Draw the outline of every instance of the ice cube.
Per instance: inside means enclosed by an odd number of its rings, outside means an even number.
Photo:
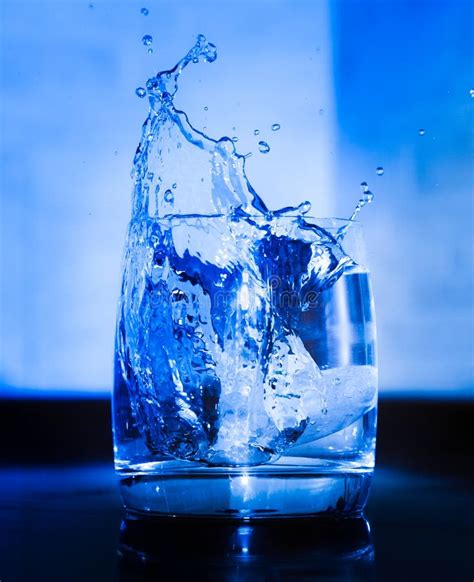
[[[321,370],[325,385],[324,407],[320,409],[314,405],[314,397],[308,390],[302,398],[302,411],[309,415],[309,422],[303,434],[298,440],[298,445],[318,439],[343,429],[351,424],[371,409],[376,404],[377,384],[377,370],[374,366],[366,365],[358,366],[352,365],[343,367],[329,368]],[[319,400],[315,401],[319,404]]]

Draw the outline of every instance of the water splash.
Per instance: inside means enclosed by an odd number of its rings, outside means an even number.
[[[349,220],[354,221],[364,206],[372,202],[374,195],[370,190],[366,181],[361,182],[360,186],[362,193],[363,193],[358,202]]]
[[[308,293],[317,294],[331,286],[354,263],[340,245],[344,232],[336,237],[307,218],[312,205],[308,202],[271,211],[249,182],[245,170],[246,155],[238,154],[234,140],[226,136],[216,140],[193,126],[185,113],[173,105],[181,74],[191,63],[212,62],[217,58],[216,47],[200,34],[194,46],[172,69],[158,73],[135,91],[139,97],[148,96],[150,107],[134,159],[132,219],[129,226],[117,336],[118,361],[149,451],[170,458],[194,460],[210,464],[261,464],[294,444],[314,419],[308,409],[290,410],[310,385],[314,392],[315,414],[320,414],[326,400],[323,375],[298,336],[297,327]],[[355,217],[372,196],[367,187],[351,218]],[[271,147],[261,140],[258,150],[267,154]],[[296,297],[297,301],[288,303],[287,297]]]

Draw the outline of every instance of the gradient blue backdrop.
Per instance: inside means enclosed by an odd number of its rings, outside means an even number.
[[[4,394],[101,393],[110,390],[115,312],[119,286],[122,245],[130,208],[130,165],[147,105],[133,93],[155,71],[173,65],[201,31],[218,46],[219,57],[215,64],[192,67],[182,85],[179,102],[196,125],[212,135],[238,135],[240,151],[254,151],[247,170],[259,193],[275,207],[311,199],[315,214],[348,216],[359,196],[359,183],[366,179],[377,198],[363,216],[376,297],[382,390],[473,396],[472,219],[473,89],[472,2],[458,0],[262,1],[47,1],[1,0],[1,90],[0,389]],[[273,149],[267,157],[258,153],[253,129],[258,127]],[[148,55],[140,40],[145,33],[154,36],[154,54]],[[279,121],[281,131],[272,134],[270,125]],[[384,166],[385,175],[377,177],[375,167]],[[144,5],[150,10],[147,17],[139,12]]]

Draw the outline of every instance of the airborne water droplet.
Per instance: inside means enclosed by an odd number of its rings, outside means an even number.
[[[151,35],[144,35],[142,39],[142,41],[145,46],[149,46],[152,45],[153,41],[153,39]]]
[[[172,186],[173,189],[176,189],[177,187],[177,183],[173,183]]]
[[[474,89],[470,89],[469,93],[472,98],[474,98]]]
[[[278,131],[280,128],[281,127],[280,124],[276,123],[272,125],[272,131]]]
[[[235,136],[231,138],[234,143],[238,142],[238,140],[239,140],[237,136]]]
[[[324,109],[322,108],[320,108],[318,112],[321,117],[324,113]]]
[[[204,106],[204,110],[207,111],[208,111],[208,106]]]
[[[138,87],[137,89],[136,87],[135,93],[138,97],[143,98],[144,98],[146,94],[146,90],[142,87]]]
[[[264,154],[268,153],[270,151],[270,147],[268,143],[264,141],[261,141],[258,143],[259,147],[259,151]]]
[[[254,135],[256,135],[256,136],[260,134],[260,130],[259,129],[255,129],[254,131]]]
[[[363,193],[365,193],[369,192],[369,188],[367,182],[363,181],[360,185],[360,188]]]
[[[425,129],[422,128],[418,130],[420,131],[418,132],[420,136],[426,135],[425,134]]]
[[[380,166],[376,168],[376,174],[380,176],[384,174],[384,168]]]
[[[173,203],[174,201],[174,196],[173,192],[169,189],[165,190],[164,199],[167,203]]]
[[[149,10],[145,7],[143,7],[140,12],[141,12],[142,15],[147,16],[149,14]]]

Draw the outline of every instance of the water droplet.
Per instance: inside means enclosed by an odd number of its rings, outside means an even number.
[[[142,41],[145,46],[149,46],[152,45],[153,41],[153,39],[151,35],[144,35],[142,39]]]
[[[324,109],[322,108],[320,108],[318,112],[320,116],[324,115]]]
[[[254,135],[258,136],[260,134],[260,130],[256,129],[254,131]]]
[[[174,201],[174,196],[173,192],[169,189],[167,191],[166,189],[164,196],[164,200],[168,203],[173,203]]]
[[[235,136],[231,138],[234,143],[238,142],[238,137]]]
[[[148,50],[148,54],[152,54],[153,52],[153,48],[150,47]]]
[[[418,134],[419,132],[420,137],[421,136],[425,135],[425,129],[421,128],[420,128]]]
[[[141,11],[140,11],[142,15],[147,16],[149,14],[149,10],[145,7],[141,8]]]
[[[138,87],[135,91],[135,93],[138,97],[143,98],[146,96],[146,89],[142,87]]]
[[[376,168],[376,174],[380,176],[384,174],[384,168],[380,166]]]
[[[334,384],[336,385],[340,385],[341,383],[341,379],[340,377],[336,377],[334,380]]]
[[[323,415],[327,415],[328,411],[328,409],[326,408],[322,408],[321,411]]]
[[[260,152],[265,154],[269,152],[270,151],[270,147],[268,143],[264,141],[260,141],[258,144]]]
[[[470,89],[469,93],[472,98],[474,98],[474,89]]]
[[[281,127],[280,124],[276,123],[274,124],[273,124],[271,128],[272,128],[272,131],[278,131],[280,128]]]
[[[115,157],[116,156],[118,155],[118,151],[116,149],[114,152]]]
[[[365,193],[369,192],[369,188],[367,182],[364,181],[360,183],[360,188],[363,193]]]
[[[311,209],[311,202],[309,201],[304,201],[295,208],[297,209],[295,209],[297,213],[305,214],[309,212]]]
[[[204,110],[207,111],[208,111],[208,106],[204,106]]]
[[[172,186],[173,189],[176,189],[177,187],[177,183],[173,183]]]

